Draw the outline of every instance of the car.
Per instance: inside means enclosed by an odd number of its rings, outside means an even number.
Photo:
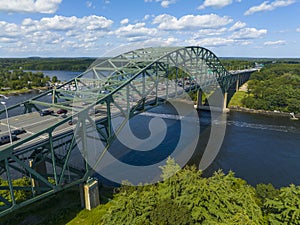
[[[77,119],[72,119],[67,122],[69,123],[67,124],[72,125],[77,123]]]
[[[55,113],[60,114],[66,114],[68,111],[65,109],[60,109]]]
[[[0,145],[5,144],[10,142],[10,136],[8,135],[3,135],[5,136],[1,136],[0,139]],[[13,142],[14,141],[18,139],[17,136],[12,134],[11,137]]]
[[[53,110],[44,110],[40,112],[40,116],[52,115],[54,112]]]
[[[16,129],[11,132],[12,135],[18,135],[24,133],[26,133],[26,130],[22,128],[20,129]]]

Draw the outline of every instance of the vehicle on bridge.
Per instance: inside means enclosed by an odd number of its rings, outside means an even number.
[[[68,111],[65,109],[60,109],[55,113],[60,114],[66,114]]]
[[[21,129],[16,129],[11,132],[12,135],[17,135],[21,134],[26,133],[26,130],[23,128],[19,128]]]
[[[10,142],[10,135],[5,135],[1,137],[0,138],[0,145],[2,145]],[[16,135],[12,134],[11,137],[12,141],[14,141],[18,139]]]
[[[40,116],[52,115],[54,112],[53,110],[44,110],[40,112]]]

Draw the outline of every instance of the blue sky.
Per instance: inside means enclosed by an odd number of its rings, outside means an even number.
[[[51,57],[75,57],[88,56],[97,57],[114,55],[132,49],[153,46],[201,46],[212,50],[217,56],[224,57],[228,56],[237,57],[300,57],[300,4],[298,0],[193,0],[69,0],[0,0],[0,57],[28,57],[32,56]]]

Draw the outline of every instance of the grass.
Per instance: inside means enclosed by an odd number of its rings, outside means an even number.
[[[245,91],[237,91],[233,96],[230,101],[228,105],[228,107],[233,106],[238,106],[243,107],[244,105],[242,103],[242,99],[248,95]]]

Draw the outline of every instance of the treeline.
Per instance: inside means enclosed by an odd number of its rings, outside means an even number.
[[[32,57],[30,58],[0,58],[0,68],[12,69],[35,70],[54,70],[75,71],[85,71],[95,60],[95,58],[46,58]]]
[[[289,112],[300,113],[300,64],[280,63],[275,63],[271,64],[268,64],[258,72],[253,73],[250,80],[248,82],[248,95],[242,99],[242,104],[249,108],[255,109],[272,110],[276,110],[285,112]]]
[[[300,64],[300,59],[295,58],[297,59],[291,58],[292,59],[286,58],[273,58],[275,59],[269,58],[244,58],[226,57],[221,57],[220,60],[224,67],[228,70],[238,70],[263,66],[276,63],[293,64]]]
[[[235,177],[233,172],[230,172],[226,175],[220,171],[215,173],[212,177],[206,178],[202,177],[202,173],[194,167],[189,167],[180,170],[173,176],[158,184],[134,187],[125,185],[120,188],[119,193],[115,195],[101,221],[93,221],[97,224],[146,224],[179,224],[183,225],[194,224],[259,224],[300,224],[300,187],[293,185],[279,189],[275,189],[271,184],[259,184],[255,188],[247,184],[244,180]],[[167,177],[171,171],[175,171],[180,168],[172,159],[168,159],[166,166],[162,167],[163,177]]]

